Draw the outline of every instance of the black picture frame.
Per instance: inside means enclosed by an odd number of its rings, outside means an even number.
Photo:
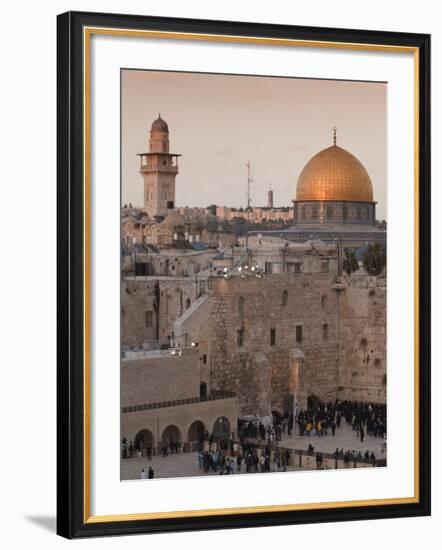
[[[58,16],[57,67],[57,140],[58,219],[57,224],[58,315],[57,340],[58,344],[57,423],[57,531],[60,536],[70,538],[210,529],[215,529],[419,516],[430,515],[430,36],[426,34],[401,33],[264,24],[93,13],[69,12]],[[87,520],[85,508],[84,419],[85,388],[84,369],[84,240],[85,214],[83,206],[84,134],[83,109],[84,105],[83,64],[84,27],[101,27],[257,37],[379,45],[415,47],[419,61],[419,175],[419,224],[418,228],[419,258],[419,396],[419,498],[414,503],[358,506],[305,510],[213,515],[209,516],[96,522]]]

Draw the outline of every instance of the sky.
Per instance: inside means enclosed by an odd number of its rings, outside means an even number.
[[[337,126],[337,144],[355,155],[367,169],[373,184],[378,219],[386,219],[386,84],[382,83],[191,73],[130,70],[122,70],[122,204],[131,202],[135,206],[143,206],[143,179],[139,172],[139,153],[148,151],[149,129],[159,112],[169,126],[170,152],[181,154],[176,182],[176,206],[207,206],[211,204],[235,207],[246,206],[247,161],[251,163],[253,174],[251,189],[252,206],[267,205],[267,192],[270,186],[274,190],[274,206],[291,206],[300,172],[311,157],[333,143],[333,127]]]

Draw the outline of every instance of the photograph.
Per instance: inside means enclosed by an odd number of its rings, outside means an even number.
[[[120,317],[120,479],[152,482],[158,478],[279,473],[290,477],[307,470],[319,470],[324,477],[330,469],[388,468],[387,315],[387,147],[387,82],[320,79],[133,69],[120,69],[121,110]]]

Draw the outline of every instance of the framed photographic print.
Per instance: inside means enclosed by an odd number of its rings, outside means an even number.
[[[58,533],[67,538],[427,515],[430,511],[430,39],[429,35],[88,13],[66,13],[58,17]]]

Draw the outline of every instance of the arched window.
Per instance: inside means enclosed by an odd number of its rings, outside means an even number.
[[[282,299],[281,304],[283,307],[287,306],[288,300],[288,291],[286,290],[284,290],[282,295]]]
[[[321,299],[321,306],[323,310],[326,307],[327,303],[327,296],[323,295]]]
[[[238,300],[238,314],[242,316],[243,314],[244,316],[244,297],[242,296],[240,296]]]

